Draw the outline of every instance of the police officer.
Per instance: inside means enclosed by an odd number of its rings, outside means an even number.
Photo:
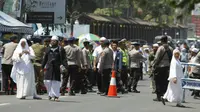
[[[78,74],[78,73],[80,70],[80,63],[79,59],[80,61],[79,53],[80,53],[76,46],[74,44],[74,37],[73,39],[72,37],[68,39],[68,45],[64,47],[66,53],[66,57],[68,61],[68,72],[70,79],[70,89],[69,94],[70,96],[74,96],[75,94],[76,85],[79,83],[77,82],[79,77]]]
[[[100,95],[104,96],[108,94],[109,85],[110,79],[111,70],[113,66],[112,67],[113,63],[113,52],[109,47],[109,41],[107,40],[105,40],[103,45],[103,49],[104,47],[102,54],[101,52],[100,60],[101,60],[100,62],[99,73],[101,73],[102,79],[102,92],[104,92]]]
[[[125,89],[128,89],[128,84],[127,86],[128,82],[128,76],[129,62],[129,56],[128,51],[126,47],[126,42],[125,44],[126,40],[124,39],[122,39],[119,43],[120,52],[122,53],[122,66],[121,73],[121,77],[123,84],[125,87]]]
[[[42,88],[44,84],[43,83],[43,79],[42,64],[42,60],[45,52],[45,48],[44,45],[41,44],[42,41],[40,37],[35,38],[32,40],[34,40],[34,44],[31,46],[33,49],[35,53],[35,57],[33,61],[34,69],[35,69],[35,73],[36,79],[35,77],[36,81],[35,79],[36,83],[36,87],[37,91],[38,94],[42,94]]]
[[[134,93],[139,93],[141,92],[137,90],[137,85],[141,75],[140,66],[141,68],[140,63],[146,60],[142,55],[143,54],[139,51],[140,45],[140,44],[136,42],[134,42],[133,45],[134,45],[134,49],[129,52],[130,58],[130,65],[131,71],[130,75],[131,79],[131,83],[129,83],[129,90],[131,93],[131,87],[133,84],[133,88],[132,89]]]
[[[156,92],[157,98],[153,99],[155,101],[161,101],[161,98],[165,93],[167,89],[168,83],[169,69],[172,56],[172,52],[173,50],[168,44],[168,37],[164,35],[163,37],[162,35],[161,42],[162,44],[158,49],[156,53],[155,58],[152,65],[154,70],[153,71],[155,76]]]

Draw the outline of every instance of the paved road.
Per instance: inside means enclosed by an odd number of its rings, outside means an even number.
[[[61,102],[57,102],[49,101],[47,100],[47,96],[40,96],[44,99],[40,101],[34,100],[30,98],[26,100],[19,100],[14,97],[16,96],[0,96],[0,112],[54,112],[160,112],[158,111],[165,112],[199,112],[200,108],[200,100],[195,100],[188,94],[187,93],[186,99],[187,103],[183,104],[189,107],[187,108],[179,108],[175,107],[175,104],[171,104],[167,103],[167,105],[163,107],[162,103],[158,102],[153,102],[152,99],[156,96],[151,94],[151,90],[149,86],[150,81],[146,77],[144,81],[140,81],[138,88],[141,92],[140,94],[128,93],[130,94],[123,95],[119,94],[120,98],[112,98],[104,97],[97,95],[94,93],[90,93],[86,95],[69,96],[65,96],[60,98]]]

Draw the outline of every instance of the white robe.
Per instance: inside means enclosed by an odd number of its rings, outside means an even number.
[[[169,82],[167,90],[163,98],[168,100],[169,102],[173,102],[180,103],[182,99],[183,92],[181,84],[181,78],[185,77],[184,76],[183,69],[179,60],[177,60],[173,57],[170,68],[170,72],[168,80],[169,80]],[[173,78],[177,78],[177,82],[176,85],[173,81]]]
[[[17,96],[15,97],[20,98],[25,97],[32,96],[36,95],[35,81],[35,77],[33,65],[31,61],[35,56],[33,49],[31,47],[29,48],[28,49],[26,45],[26,50],[27,50],[31,53],[29,54],[23,54],[20,59],[19,54],[20,53],[21,53],[19,49],[17,47],[13,55],[12,59],[14,62],[11,74],[12,79],[16,82],[17,86]]]

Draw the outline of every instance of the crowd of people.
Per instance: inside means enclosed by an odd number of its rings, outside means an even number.
[[[162,101],[165,105],[165,101],[176,102],[178,107],[184,107],[181,103],[181,94],[182,90],[181,83],[181,79],[183,76],[183,69],[180,62],[185,62],[200,63],[200,55],[198,48],[193,48],[189,49],[186,43],[174,49],[168,45],[168,40],[167,36],[162,36],[160,42],[152,45],[153,46],[145,45],[141,46],[139,42],[130,42],[125,39],[119,40],[109,40],[104,37],[100,37],[99,46],[94,48],[93,42],[86,40],[83,42],[84,48],[80,47],[78,38],[71,37],[66,40],[55,36],[43,40],[39,37],[30,39],[24,38],[20,39],[18,44],[18,36],[12,36],[9,43],[4,44],[2,48],[2,66],[4,90],[7,95],[12,95],[17,94],[17,98],[24,99],[29,96],[33,96],[34,99],[41,99],[37,94],[44,94],[44,87],[48,94],[49,100],[59,101],[59,96],[67,93],[73,97],[76,93],[87,94],[87,92],[94,92],[93,87],[97,85],[97,93],[105,97],[108,93],[112,70],[116,72],[116,76],[117,92],[124,94],[129,92],[140,93],[137,87],[138,81],[144,77],[141,77],[145,74],[150,76],[151,80],[152,93],[158,96],[153,101]],[[195,78],[199,78],[200,74],[199,67],[190,68],[191,77]],[[199,97],[199,91],[193,91],[194,98]],[[16,94],[14,90],[16,82],[17,92]]]

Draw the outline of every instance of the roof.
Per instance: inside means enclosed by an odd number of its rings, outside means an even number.
[[[0,31],[3,32],[7,32],[18,33],[33,34],[33,30],[32,27],[29,26],[15,19],[1,11],[0,12]]]
[[[89,13],[90,14],[85,14],[81,17],[86,17],[92,20],[102,22],[112,23],[125,24],[136,24],[140,25],[153,26],[169,27],[174,27],[178,28],[176,27],[186,28],[186,27],[182,25],[177,25],[179,26],[166,24],[158,25],[160,24],[152,21],[148,21],[137,18],[128,18],[118,17],[110,16],[100,15]]]
[[[83,16],[88,17],[93,20],[98,21],[106,22],[110,23],[112,22],[122,24],[139,24],[152,26],[156,26],[158,24],[154,22],[145,21],[138,18],[130,18],[116,17],[101,15],[89,14],[87,14]]]

